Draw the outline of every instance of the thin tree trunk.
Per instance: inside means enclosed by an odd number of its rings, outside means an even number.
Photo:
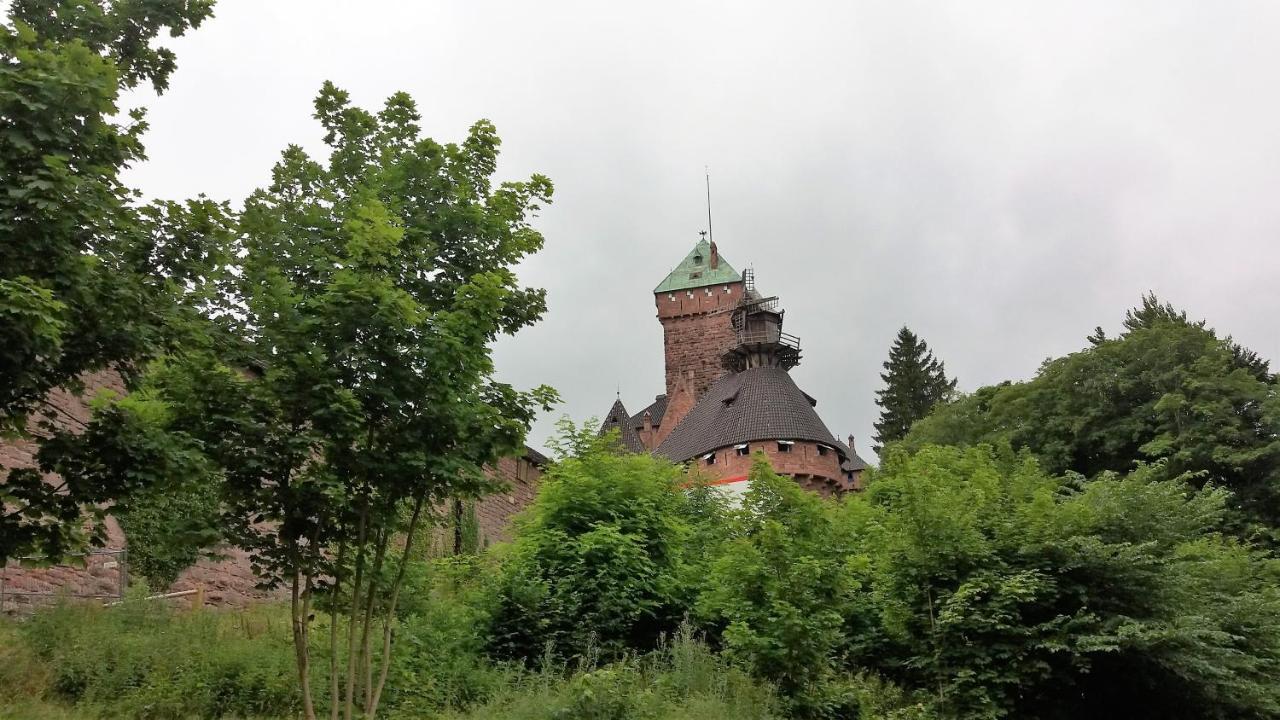
[[[392,626],[398,601],[398,597],[411,551],[418,522],[424,502],[425,492],[416,498],[414,509],[409,526],[404,549],[396,575],[391,587],[391,596],[386,613],[383,628],[383,645],[379,678],[370,703],[367,708],[367,717],[371,720],[375,717],[380,698],[384,688],[392,659],[391,654]]]
[[[309,656],[306,650],[306,638],[304,617],[305,612],[300,601],[300,581],[299,572],[294,570],[291,586],[291,609],[292,631],[295,650],[296,663],[299,675],[300,687],[303,703],[304,717],[308,720],[316,720],[309,679]]]
[[[339,695],[339,683],[337,653],[338,644],[337,609],[340,593],[343,564],[345,560],[346,543],[344,541],[339,544],[334,576],[334,582],[330,607],[330,641],[329,645],[330,657],[329,667],[330,683],[330,720],[339,720],[341,699]]]
[[[352,720],[353,714],[356,650],[356,618],[359,612],[360,591],[363,574],[367,520],[369,508],[369,502],[367,496],[363,500],[360,516],[358,534],[358,547],[352,587],[352,601],[349,616],[347,669],[344,714],[345,720]]]
[[[370,637],[376,593],[382,567],[390,537],[390,529],[384,527],[378,534],[376,542],[377,546],[372,570],[370,574],[369,585],[366,597],[364,616],[362,620],[360,651],[360,677],[364,700],[364,707],[367,711],[372,699],[372,666],[370,654]]]
[[[462,555],[464,542],[463,524],[464,510],[462,501],[456,498],[453,502],[454,530],[454,548],[453,555]]]

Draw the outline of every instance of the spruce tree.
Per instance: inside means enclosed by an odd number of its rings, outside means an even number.
[[[947,379],[943,363],[935,358],[925,342],[904,326],[898,333],[887,360],[883,365],[886,371],[880,375],[886,385],[884,389],[877,392],[876,404],[882,408],[880,419],[875,423],[877,451],[886,443],[903,438],[914,422],[926,416],[935,404],[947,398],[954,389],[957,381]]]

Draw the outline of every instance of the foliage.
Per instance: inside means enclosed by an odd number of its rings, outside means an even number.
[[[162,718],[283,716],[294,714],[297,704],[296,678],[291,671],[293,659],[288,643],[287,616],[277,611],[242,613],[177,613],[156,602],[137,599],[110,609],[65,605],[39,613],[22,628],[23,645],[33,662],[22,672],[41,674],[47,698],[73,702],[89,716],[158,719]]]
[[[1047,477],[1029,456],[996,455],[986,448],[925,447],[913,456],[896,449],[870,481],[866,495],[850,502],[851,531],[862,541],[872,569],[872,594],[885,639],[854,662],[876,669],[905,686],[935,693],[939,711],[954,717],[1061,717],[1149,715],[1174,718],[1271,716],[1280,711],[1280,695],[1273,681],[1280,667],[1280,597],[1276,562],[1214,533],[1229,494],[1215,487],[1192,491],[1181,479],[1161,479],[1166,469],[1145,467],[1126,477],[1106,475],[1084,486]]]
[[[867,560],[854,552],[854,539],[839,525],[830,505],[817,496],[800,488],[792,479],[774,474],[762,453],[757,455],[750,476],[750,488],[739,511],[732,515],[727,540],[717,548],[697,603],[698,615],[718,630],[727,655],[775,682],[794,702],[796,712],[809,716],[835,716],[847,710],[826,688],[852,645],[860,643],[860,593]]]
[[[405,580],[404,600],[397,609],[402,619],[385,703],[392,717],[422,717],[443,709],[462,709],[488,700],[509,682],[514,671],[488,662],[486,654],[493,593],[494,570],[491,559],[476,555],[464,555],[411,564]]]
[[[614,658],[625,650],[651,648],[660,633],[674,631],[683,613],[687,595],[682,585],[687,529],[680,509],[687,500],[679,488],[680,469],[650,455],[622,452],[610,437],[598,438],[588,425],[579,429],[564,421],[560,457],[542,478],[538,497],[518,522],[516,538],[506,553],[499,577],[491,644],[497,657],[537,660],[548,646],[559,657],[583,657],[596,650]]]
[[[903,438],[915,422],[926,416],[935,405],[949,399],[955,388],[956,379],[947,379],[943,363],[935,358],[925,342],[904,326],[897,334],[888,359],[883,365],[886,372],[880,375],[886,387],[877,392],[876,404],[881,408],[880,418],[875,422],[877,451],[885,444]]]
[[[322,164],[292,145],[275,167],[272,184],[248,198],[235,236],[221,253],[235,265],[217,278],[205,309],[236,344],[194,343],[148,372],[142,387],[172,409],[165,426],[176,443],[200,450],[221,475],[222,528],[232,543],[250,552],[265,583],[291,589],[304,716],[314,716],[310,676],[312,606],[318,593],[329,613],[346,612],[344,716],[375,714],[389,668],[395,608],[412,543],[393,545],[400,534],[413,538],[425,511],[451,498],[475,497],[494,487],[481,468],[518,449],[537,409],[555,399],[549,387],[522,392],[494,380],[490,342],[536,321],[545,309],[544,291],[519,287],[511,266],[543,244],[528,222],[552,192],[548,179],[536,175],[526,182],[493,183],[499,141],[491,124],[480,120],[463,143],[443,145],[421,136],[415,104],[404,94],[393,95],[376,115],[350,105],[346,93],[326,83],[315,103],[331,154]],[[337,622],[331,622],[330,658],[338,658]],[[375,652],[373,627],[381,617],[381,650]],[[330,695],[337,695],[337,666],[330,668]]]
[[[79,394],[84,374],[112,367],[129,374],[139,363],[175,344],[193,321],[200,285],[218,257],[205,252],[207,228],[188,227],[173,203],[144,210],[135,207],[134,194],[120,183],[120,170],[144,158],[141,137],[146,128],[141,109],[130,112],[127,124],[117,122],[119,94],[146,81],[162,91],[175,66],[173,53],[151,43],[162,30],[177,37],[209,18],[212,3],[207,0],[164,0],[129,2],[16,0],[8,4],[9,23],[0,27],[0,116],[6,120],[0,138],[0,229],[0,378],[0,436],[28,436],[42,446],[51,439],[65,445],[84,427],[48,402],[50,390],[60,387]],[[83,535],[81,514],[134,488],[129,482],[103,488],[92,482],[69,483],[59,490],[39,481],[36,472],[9,468],[0,507],[0,559],[33,551],[56,559],[86,540],[101,541],[100,525]],[[55,461],[42,456],[45,467]]]
[[[1211,330],[1147,296],[1142,307],[1129,313],[1124,334],[1110,340],[1096,332],[1091,347],[1044,364],[1034,380],[986,388],[941,408],[916,425],[905,441],[911,449],[928,443],[972,445],[983,442],[1032,450],[1051,474],[1072,471],[1092,478],[1106,471],[1128,472],[1139,462],[1164,461],[1157,466],[1159,477],[1170,478],[1193,472],[1196,484],[1218,483],[1234,491],[1229,524],[1239,534],[1273,542],[1280,519],[1280,392],[1264,361]]]
[[[566,677],[562,667],[552,664],[535,673],[520,675],[484,704],[464,712],[444,715],[452,720],[559,720],[563,718],[586,720],[701,720],[705,718],[740,718],[744,720],[765,720],[782,717],[770,687],[755,680],[713,653],[685,626],[653,653],[599,667],[587,664]]]
[[[103,398],[91,421],[77,434],[59,433],[45,439],[38,450],[38,467],[11,469],[0,488],[0,502],[19,509],[7,515],[0,536],[0,556],[15,555],[24,550],[36,552],[53,562],[84,541],[83,518],[87,515],[98,521],[87,528],[90,533],[100,533],[108,502],[115,501],[114,510],[127,512],[130,498],[145,488],[158,488],[161,493],[172,486],[173,478],[187,478],[194,483],[208,479],[210,471],[203,457],[180,438],[176,438],[160,429],[169,415],[167,405],[144,393],[117,399]],[[57,484],[46,482],[43,473],[57,473],[62,481]]]
[[[144,577],[150,589],[160,592],[170,587],[182,571],[191,566],[219,541],[221,535],[218,531],[219,497],[218,486],[205,475],[179,481],[173,487],[167,483],[154,485],[135,493],[116,515],[128,540],[128,561],[131,573]]]

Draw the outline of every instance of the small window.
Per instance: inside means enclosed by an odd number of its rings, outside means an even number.
[[[703,260],[702,256],[699,254],[693,257],[694,264],[697,265],[701,265]]]
[[[823,445],[817,445],[817,451],[819,456],[826,456],[828,453],[828,448]]]
[[[749,454],[749,448],[748,444],[740,444],[735,447],[736,453],[739,456],[745,456]]]
[[[707,454],[704,458],[705,464],[709,466],[716,464],[716,456],[714,452]]]
[[[787,453],[791,452],[794,443],[791,441],[778,441],[777,445],[779,445],[777,449],[779,453]]]
[[[702,271],[695,271],[690,273],[690,279],[698,279],[702,277]]]

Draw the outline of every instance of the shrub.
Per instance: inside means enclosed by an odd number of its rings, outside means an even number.
[[[506,551],[497,586],[491,647],[497,657],[536,660],[548,646],[560,657],[579,657],[594,649],[615,658],[628,649],[651,649],[661,633],[674,630],[685,611],[688,593],[682,585],[688,527],[682,510],[687,498],[679,489],[680,469],[651,456],[619,452],[609,438],[596,438],[591,431],[569,429],[575,453],[556,462],[543,477],[538,497],[518,523],[515,541]]]
[[[728,538],[716,551],[697,605],[700,620],[719,631],[726,654],[757,674],[775,681],[791,702],[793,712],[806,716],[835,716],[851,712],[850,697],[831,685],[855,637],[864,610],[860,607],[860,592],[867,566],[866,558],[855,553],[855,543],[838,522],[832,505],[772,471],[762,455],[756,459],[750,475],[750,489],[728,525]]]
[[[941,713],[957,717],[1026,717],[1153,716],[1173,718],[1271,717],[1280,711],[1280,597],[1276,562],[1216,533],[1226,509],[1227,492],[1211,488],[1196,490],[1180,479],[1162,480],[1164,468],[1143,468],[1128,476],[1105,475],[1089,483],[1051,478],[1028,456],[998,456],[986,447],[967,449],[926,446],[914,455],[890,451],[882,470],[870,477],[867,494],[851,499],[844,511],[872,566],[872,594],[884,640],[849,658],[853,664],[872,667],[902,684],[934,693]]]

